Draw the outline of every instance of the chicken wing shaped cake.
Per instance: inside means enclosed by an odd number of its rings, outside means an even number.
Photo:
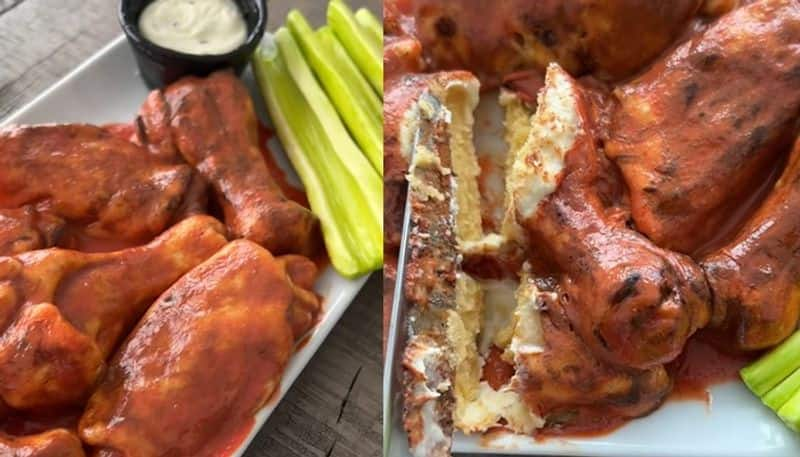
[[[408,316],[403,372],[404,422],[413,456],[449,456],[453,433],[507,432],[542,436],[610,430],[658,408],[684,379],[683,361],[695,344],[738,363],[785,340],[798,327],[798,232],[795,195],[798,189],[798,122],[800,118],[800,4],[796,0],[639,2],[635,1],[500,2],[490,11],[473,1],[391,0],[385,8],[386,124],[385,136],[387,263],[397,259],[406,197],[411,211],[405,278],[394,278],[394,265],[386,265],[386,285],[403,280]],[[502,135],[503,147],[494,147],[484,137]],[[491,111],[505,117],[502,126],[491,122]],[[735,358],[719,351],[737,351]]]
[[[312,291],[319,269],[307,256],[317,255],[321,245],[317,218],[309,209],[286,197],[264,160],[255,113],[246,88],[231,72],[222,71],[205,78],[188,77],[149,95],[132,123],[101,126],[81,124],[11,126],[0,129],[0,457],[162,456],[189,457],[229,455],[239,445],[255,422],[255,415],[279,389],[283,371],[300,338],[316,325],[322,298]]]
[[[287,271],[286,264],[252,242],[241,240],[231,243],[178,281],[155,302],[113,358],[107,374],[89,401],[79,427],[83,440],[98,449],[101,456],[147,456],[156,455],[217,456],[228,443],[229,437],[251,422],[255,413],[270,397],[278,387],[283,369],[291,353],[296,336],[292,319],[296,307],[316,311],[319,302],[314,294],[295,285]],[[180,411],[180,414],[163,414],[168,410]]]

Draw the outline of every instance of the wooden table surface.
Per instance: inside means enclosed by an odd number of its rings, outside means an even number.
[[[381,447],[381,273],[375,273],[255,439],[246,453],[247,457],[362,457],[379,456]],[[0,0],[0,121],[42,92],[120,33],[116,15],[118,0]],[[290,6],[302,10],[313,23],[322,24],[327,0],[270,0],[269,27],[272,31],[283,21]],[[368,6],[375,12],[380,12],[381,0],[348,0],[351,6]]]

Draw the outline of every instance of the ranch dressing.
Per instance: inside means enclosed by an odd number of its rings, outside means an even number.
[[[196,55],[212,55],[223,54],[233,51],[246,41],[247,26],[237,4],[232,0],[155,0],[144,8],[139,19],[139,28],[144,38],[159,46],[184,53]]]

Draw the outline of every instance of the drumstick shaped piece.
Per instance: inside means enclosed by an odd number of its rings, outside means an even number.
[[[54,246],[58,240],[64,228],[64,221],[58,217],[44,213],[37,213],[32,206],[24,206],[20,208],[8,209],[0,209],[0,255],[13,255],[32,250]]]
[[[64,429],[54,429],[43,433],[18,437],[12,437],[0,433],[0,455],[7,457],[85,457],[85,455],[82,444],[75,434]]]
[[[760,207],[730,243],[705,258],[702,263],[714,296],[713,318],[712,323],[723,330],[739,350],[757,350],[772,347],[785,339],[796,329],[800,312],[800,260],[797,255],[800,245],[800,140],[795,145],[786,168],[770,194]]]
[[[0,397],[10,406],[17,409],[33,409],[74,404],[85,399],[104,366],[104,361],[157,296],[182,275],[212,255],[226,243],[223,224],[208,216],[195,216],[178,224],[147,245],[110,253],[92,254],[60,249],[33,251],[13,257],[0,257],[0,383]]]
[[[226,223],[232,236],[238,238],[245,238],[260,244],[275,254],[298,253],[310,256],[317,249],[320,239],[318,220],[308,209],[286,198],[272,178],[257,146],[257,122],[251,99],[245,87],[231,72],[217,72],[204,79],[189,77],[180,80],[167,88],[164,95],[172,114],[172,136],[180,152],[188,163],[195,167],[212,186],[224,213]]]
[[[687,256],[661,249],[642,235],[627,227],[619,212],[608,206],[599,185],[608,169],[607,160],[595,146],[589,101],[577,83],[554,63],[549,69],[528,139],[515,158],[507,187],[512,192],[518,220],[536,248],[560,269],[563,294],[561,301],[574,329],[595,357],[617,366],[648,369],[670,361],[679,354],[689,336],[708,322],[710,297],[702,270]]]
[[[247,240],[236,240],[180,279],[155,302],[113,358],[107,375],[91,398],[79,425],[79,432],[84,441],[97,449],[99,456],[143,457],[157,455],[206,457],[220,455],[222,449],[254,416],[280,385],[280,380],[296,339],[292,319],[293,307],[318,308],[317,296],[292,282],[292,275],[302,282],[293,259],[274,258],[268,251]]]

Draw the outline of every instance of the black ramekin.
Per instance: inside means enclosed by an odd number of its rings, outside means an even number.
[[[150,88],[162,87],[188,74],[204,76],[218,69],[230,67],[238,74],[242,72],[254,50],[263,36],[267,21],[267,0],[236,0],[248,27],[247,39],[240,47],[226,54],[214,55],[195,55],[179,52],[159,46],[147,40],[141,35],[138,24],[139,17],[145,6],[154,0],[120,0],[119,19],[122,28],[132,48],[143,79]]]

